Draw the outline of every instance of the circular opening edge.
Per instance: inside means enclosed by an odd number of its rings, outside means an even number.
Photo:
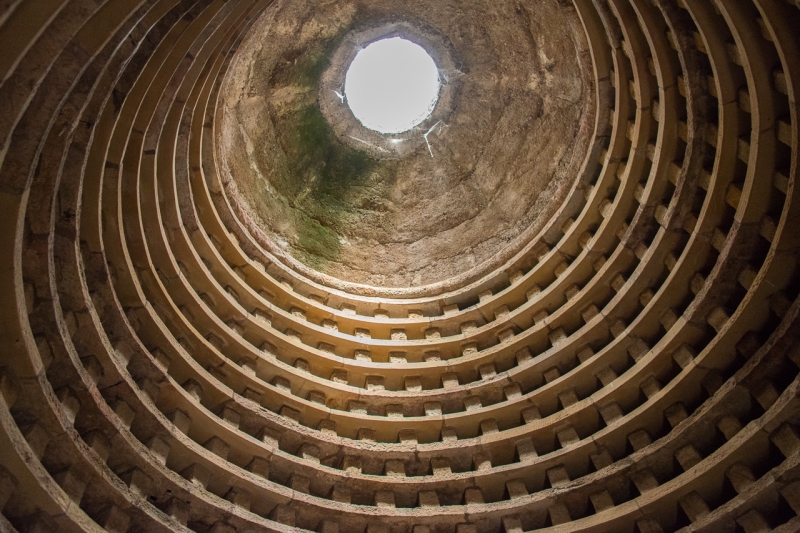
[[[423,149],[428,154],[429,136],[445,134],[448,117],[452,114],[457,91],[458,79],[462,74],[453,58],[453,54],[445,39],[440,35],[422,30],[406,22],[377,25],[366,29],[356,30],[346,35],[331,56],[329,64],[321,76],[318,99],[321,111],[340,142],[367,153],[376,158],[401,158]],[[356,118],[344,98],[344,87],[347,71],[358,52],[375,42],[398,36],[422,47],[438,66],[440,87],[437,100],[430,115],[411,129],[398,133],[381,133],[365,126]]]

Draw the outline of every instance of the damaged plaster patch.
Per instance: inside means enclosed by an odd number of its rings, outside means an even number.
[[[239,132],[245,145],[249,166],[258,178],[259,182],[263,184],[269,194],[273,197],[277,195],[277,191],[272,186],[270,182],[261,172],[259,168],[255,153],[256,151],[255,147],[242,124],[239,124]]]

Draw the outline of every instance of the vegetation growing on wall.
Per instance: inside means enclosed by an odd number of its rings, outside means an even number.
[[[364,215],[359,206],[372,203],[368,199],[381,197],[387,177],[392,175],[392,162],[373,159],[368,154],[339,142],[314,98],[312,101],[306,100],[274,117],[277,135],[287,163],[285,172],[278,176],[275,185],[295,213],[295,225],[299,258],[310,267],[323,270],[326,262],[338,260],[341,250],[341,241],[348,224]],[[275,70],[272,83],[301,88],[316,97],[320,76],[327,66],[331,52],[339,42],[339,38],[333,38],[310,49],[302,51],[296,57],[287,59],[282,68]]]

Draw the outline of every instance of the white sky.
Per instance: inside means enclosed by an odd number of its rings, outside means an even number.
[[[383,133],[393,134],[407,131],[420,123],[430,115],[437,101],[440,84],[438,70],[433,60],[421,46],[398,37],[373,42],[357,54],[347,71],[344,90],[347,102],[354,115],[365,127]]]

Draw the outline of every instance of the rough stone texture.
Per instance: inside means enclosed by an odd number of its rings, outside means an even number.
[[[340,281],[384,287],[420,286],[472,279],[507,260],[538,232],[558,207],[582,164],[594,116],[593,83],[585,61],[586,40],[575,9],[553,3],[520,4],[513,2],[404,2],[398,4],[370,1],[328,3],[283,1],[269,7],[239,51],[222,92],[217,151],[227,192],[243,217],[253,222],[257,238],[272,254],[315,279],[340,287]],[[332,52],[350,33],[398,20],[434,35],[436,46],[446,47],[456,70],[442,70],[453,109],[428,138],[433,158],[424,143],[400,159],[382,159],[340,142],[320,112],[318,82]],[[436,123],[417,126],[418,139]]]
[[[0,0],[0,421],[0,532],[265,532],[431,533],[800,531],[800,209],[797,89],[800,85],[800,10],[795,0],[552,0],[505,2],[359,4],[257,0]],[[439,244],[415,256],[409,243],[303,266],[299,247],[277,260],[260,245],[299,222],[288,207],[259,227],[242,187],[223,172],[223,157],[247,166],[246,145],[223,138],[241,102],[260,102],[268,116],[246,116],[245,126],[274,134],[269,157],[308,172],[355,161],[324,137],[309,137],[310,153],[290,150],[297,105],[315,102],[312,80],[292,85],[312,55],[339,36],[395,17],[421,35],[440,35],[450,57],[470,59],[453,83],[446,128],[432,137],[433,159],[424,145],[367,163],[393,172],[384,189],[342,195],[349,203],[372,194],[430,218],[418,242]],[[432,225],[430,196],[392,195],[406,181],[434,194],[413,165],[460,182],[435,198],[455,217],[473,203],[466,191],[499,184],[475,216],[485,227]],[[263,66],[252,58],[274,52],[258,90],[283,90],[264,99],[230,89]],[[547,109],[548,91],[569,80],[580,80],[581,105]],[[538,140],[531,132],[560,108],[584,114]],[[337,219],[347,231],[389,232],[375,213]],[[515,210],[505,193],[527,198],[526,210],[550,192],[564,194],[538,215]],[[326,276],[365,260],[372,287]],[[501,261],[483,271],[464,262],[470,252]],[[417,286],[404,277],[416,263],[433,283]],[[294,213],[319,207],[320,189],[310,190]],[[566,76],[548,80],[546,50],[563,51],[551,69]],[[462,249],[447,256],[454,234],[463,235]]]

